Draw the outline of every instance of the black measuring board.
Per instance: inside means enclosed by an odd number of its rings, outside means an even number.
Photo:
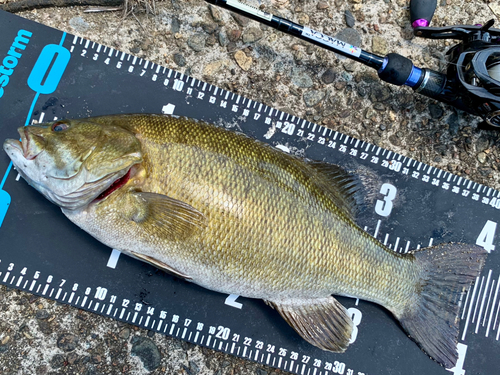
[[[288,152],[349,167],[362,164],[375,171],[384,183],[374,204],[360,218],[362,227],[391,248],[401,252],[449,241],[477,243],[490,252],[485,268],[474,286],[462,299],[462,319],[458,348],[460,355],[456,368],[447,370],[436,364],[409,339],[388,312],[377,305],[348,298],[338,298],[352,316],[355,326],[351,344],[345,354],[329,353],[313,347],[299,337],[277,313],[261,301],[215,293],[166,274],[149,265],[123,255],[104,246],[67,220],[59,209],[18,177],[5,153],[0,153],[0,283],[83,309],[298,374],[321,375],[427,374],[431,375],[496,374],[500,366],[500,262],[497,224],[500,220],[500,192],[400,155],[339,133],[120,51],[30,21],[4,12],[0,12],[0,139],[18,137],[16,128],[37,121],[51,121],[56,118],[75,118],[120,113],[171,113],[200,119],[243,132]]]

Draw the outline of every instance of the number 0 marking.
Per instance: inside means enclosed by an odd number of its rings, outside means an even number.
[[[390,215],[391,211],[392,211],[393,205],[392,201],[395,199],[397,191],[396,187],[388,183],[384,183],[380,189],[380,193],[384,196],[383,200],[377,200],[375,207],[375,211],[378,215],[386,217]]]

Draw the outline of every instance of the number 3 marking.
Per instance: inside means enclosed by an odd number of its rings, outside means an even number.
[[[392,211],[393,205],[392,201],[395,199],[397,191],[396,187],[388,183],[384,183],[381,188],[380,193],[384,196],[383,200],[377,200],[375,207],[375,211],[378,215],[386,217],[390,215],[391,211]]]

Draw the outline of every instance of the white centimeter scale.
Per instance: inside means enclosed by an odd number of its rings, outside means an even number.
[[[235,117],[252,120],[264,124],[266,131],[260,135],[285,152],[297,152],[286,142],[298,140],[322,148],[328,153],[336,154],[343,158],[361,161],[377,168],[425,185],[427,190],[453,195],[453,199],[483,206],[498,213],[500,209],[500,192],[458,176],[299,118],[134,56],[75,36],[66,36],[73,39],[68,51],[74,56],[136,76],[142,77],[172,91],[184,94],[186,102],[208,103],[214,108],[233,113]],[[56,279],[50,274],[26,267],[18,262],[12,263],[0,255],[0,281],[4,284],[78,307],[202,345],[250,359],[297,374],[318,375],[342,374],[353,375],[368,375],[367,369],[357,368],[356,364],[318,359],[286,347],[280,347],[257,337],[242,336],[236,329],[220,325],[209,325],[173,311],[159,310],[140,302],[135,302],[136,297],[115,293],[113,285],[89,286],[67,279]],[[458,346],[459,360],[455,368],[447,370],[456,375],[463,375],[468,346],[465,342],[467,335],[483,335],[486,339],[498,342],[500,338],[500,275],[496,269],[485,269],[473,287],[467,293],[462,302],[461,318],[465,322]],[[398,253],[433,245],[433,237],[414,243],[382,230],[384,220],[391,215],[398,189],[389,182],[383,184],[374,209],[377,220],[363,228]],[[485,218],[477,234],[476,243],[492,253],[495,249],[498,214],[493,217]],[[166,101],[158,110],[166,114],[175,114],[178,103]],[[119,267],[119,252],[113,250],[107,265],[111,268]],[[362,312],[354,306],[349,309],[356,327],[362,319]],[[232,295],[226,298],[226,304],[238,309],[243,308],[236,296]],[[47,112],[41,112],[35,120],[39,122],[55,120]],[[4,186],[10,167],[1,181],[0,190]],[[351,342],[356,340],[357,328]]]

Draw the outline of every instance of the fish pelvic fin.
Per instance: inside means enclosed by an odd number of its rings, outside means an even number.
[[[454,243],[449,243],[423,249],[413,253],[422,276],[417,283],[415,295],[411,297],[402,314],[395,314],[404,329],[423,351],[436,361],[446,368],[453,368],[458,360],[457,345],[459,330],[459,300],[462,294],[468,290],[480,273],[484,265],[487,253],[484,249],[478,246]]]
[[[149,264],[153,265],[153,266],[181,279],[189,280],[193,279],[190,276],[179,271],[171,266],[167,264],[162,261],[150,256],[143,254],[137,252],[131,251],[129,255]]]
[[[344,352],[348,346],[352,331],[353,323],[346,310],[334,297],[329,297],[317,299],[292,299],[284,301],[264,301],[269,305],[276,309],[292,328],[304,339],[311,344],[324,350],[335,352]]]

